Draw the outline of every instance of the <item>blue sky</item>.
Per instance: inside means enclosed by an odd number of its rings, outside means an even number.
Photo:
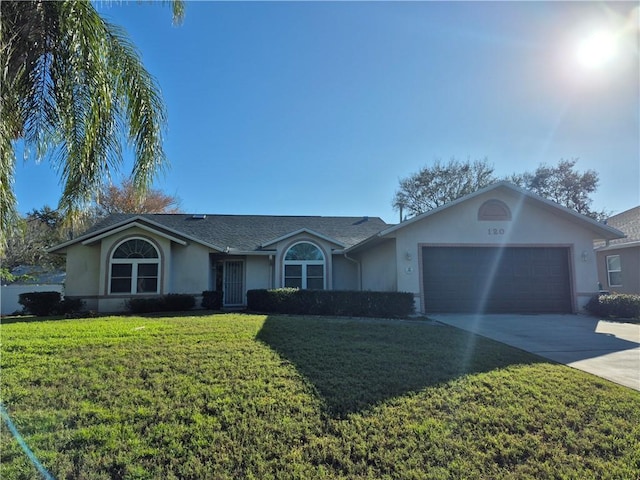
[[[171,168],[159,176],[154,186],[180,198],[183,211],[194,213],[379,216],[393,224],[399,219],[390,204],[400,179],[439,159],[488,159],[499,175],[534,170],[540,163],[555,164],[561,159],[578,158],[578,170],[594,169],[600,174],[600,186],[592,207],[619,212],[640,204],[640,76],[637,3],[569,2],[449,2],[187,2],[184,24],[172,26],[170,7],[158,3],[100,2],[95,6],[108,20],[125,28],[161,87],[169,117],[165,146]],[[45,162],[28,161],[17,166],[15,188],[21,213],[57,203],[61,189],[55,171]],[[576,46],[598,28],[617,33],[617,52],[603,68],[589,69],[577,62]],[[130,157],[124,173],[130,172]]]

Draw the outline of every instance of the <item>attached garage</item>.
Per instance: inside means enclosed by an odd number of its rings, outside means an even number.
[[[347,258],[359,262],[361,290],[377,290],[382,285],[391,290],[413,293],[416,312],[423,314],[440,312],[463,313],[576,313],[581,311],[592,296],[598,292],[596,256],[593,250],[593,240],[612,240],[624,237],[622,232],[506,182],[499,182],[389,227],[366,240],[345,250]]]
[[[450,247],[444,246],[428,246],[422,248],[422,284],[425,312],[472,312],[495,313],[572,313],[572,300],[569,255],[569,247],[519,247],[463,246]]]

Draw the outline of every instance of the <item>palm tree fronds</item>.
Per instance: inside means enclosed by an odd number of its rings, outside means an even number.
[[[103,20],[88,0],[66,0],[55,2],[34,0],[24,2],[3,0],[0,33],[0,48],[2,75],[0,87],[1,112],[0,205],[2,227],[7,225],[9,213],[15,211],[15,198],[11,189],[15,159],[13,141],[23,137],[26,145],[35,146],[36,157],[50,156],[58,170],[63,186],[63,192],[59,207],[68,213],[82,209],[100,187],[123,164],[122,145],[125,140],[131,145],[135,155],[133,174],[134,185],[142,190],[149,186],[157,172],[165,166],[166,158],[162,144],[162,132],[166,124],[166,114],[157,83],[143,65],[139,54],[123,30]],[[184,2],[173,1],[174,20],[179,21],[184,17]]]

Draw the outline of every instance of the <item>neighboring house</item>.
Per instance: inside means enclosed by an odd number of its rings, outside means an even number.
[[[23,309],[22,305],[18,303],[20,293],[51,291],[64,292],[65,272],[59,270],[51,271],[38,266],[20,266],[11,270],[12,275],[20,279],[13,282],[3,282],[0,288],[1,310],[1,315],[9,315]]]
[[[596,242],[595,247],[598,264],[598,278],[603,290],[613,293],[619,293],[640,294],[640,205],[618,214],[607,219],[606,224],[623,232],[627,237],[620,239],[614,239],[607,242]]]
[[[57,246],[50,251],[67,255],[66,296],[83,298],[89,308],[103,312],[123,310],[126,301],[132,297],[171,293],[201,294],[203,290],[222,290],[224,307],[246,306],[246,291],[261,288],[295,287],[312,289],[406,291],[414,294],[417,312],[577,312],[597,290],[597,268],[592,244],[596,239],[611,240],[621,238],[623,233],[503,181],[396,225],[388,225],[377,217],[333,217],[157,214],[110,216],[80,237]]]

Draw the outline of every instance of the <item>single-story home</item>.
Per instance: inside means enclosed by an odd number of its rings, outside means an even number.
[[[609,241],[624,237],[619,231],[506,182],[500,182],[393,226],[376,217],[279,216],[184,214],[111,215],[80,236],[55,247],[50,251],[66,255],[67,270],[66,296],[84,299],[88,308],[103,312],[124,310],[128,298],[173,293],[186,293],[198,296],[205,290],[222,290],[224,307],[245,307],[248,289],[287,287],[344,290],[398,291],[413,292],[417,312],[577,312],[598,289],[597,269],[593,246],[595,240]]]
[[[605,223],[609,226],[617,229],[625,234],[626,238],[596,242],[595,249],[597,258],[598,278],[603,290],[614,293],[640,294],[640,205],[608,218]]]

